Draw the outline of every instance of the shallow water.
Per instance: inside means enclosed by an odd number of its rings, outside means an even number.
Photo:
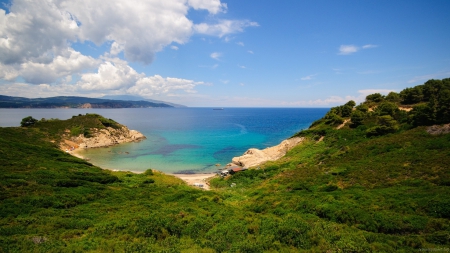
[[[138,143],[128,143],[106,148],[91,149],[80,151],[81,155],[91,159],[92,163],[103,168],[122,170],[142,171],[151,168],[169,173],[184,172],[202,173],[215,171],[230,162],[232,157],[241,155],[248,149],[253,147],[262,149],[277,144],[301,130],[309,127],[312,122],[322,117],[329,110],[325,108],[226,108],[222,110],[214,110],[210,108],[143,108],[141,109],[0,109],[0,126],[18,126],[23,117],[32,116],[37,119],[46,118],[68,119],[74,115],[89,113],[97,113],[143,133],[148,139]]]

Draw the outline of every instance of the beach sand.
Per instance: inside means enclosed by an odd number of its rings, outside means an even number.
[[[188,185],[196,187],[198,187],[193,185],[196,184],[201,184],[203,185],[202,189],[209,190],[210,190],[210,187],[208,183],[208,179],[212,178],[217,174],[213,173],[191,174],[176,174],[166,173],[162,172],[165,174],[174,176],[179,178],[186,182]],[[82,156],[79,152],[81,149],[77,148],[73,150],[68,152],[70,154],[84,160],[89,160]],[[139,174],[144,172],[142,171],[130,171],[130,172]],[[114,171],[120,171],[118,170],[111,170]],[[102,169],[106,169],[108,168],[104,168]]]
[[[214,173],[206,173],[202,174],[169,174],[181,179],[187,183],[189,185],[193,185],[196,183],[201,184],[203,185],[203,189],[208,190],[210,190],[210,185],[209,187],[208,179],[212,178],[217,175]]]

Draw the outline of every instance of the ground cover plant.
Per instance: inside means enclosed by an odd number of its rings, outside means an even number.
[[[316,121],[309,129],[296,134],[307,138],[304,142],[278,161],[270,162],[226,178],[217,177],[211,181],[212,191],[205,191],[187,186],[182,181],[150,169],[141,174],[107,171],[59,150],[52,141],[68,130],[75,135],[94,128],[121,126],[112,120],[96,115],[80,115],[66,121],[56,120],[25,120],[22,128],[0,128],[0,252],[403,252],[449,250],[450,244],[450,135],[444,126],[434,128],[431,135],[429,125],[450,123],[445,117],[448,104],[446,95],[450,89],[450,79],[428,81],[423,85],[385,96],[378,94],[369,95],[364,103],[357,105],[353,101],[332,109],[325,117]]]

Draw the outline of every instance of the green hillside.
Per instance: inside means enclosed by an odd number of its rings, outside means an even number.
[[[55,144],[48,141],[58,127],[47,122],[34,123],[33,127],[11,128],[0,128],[0,252],[389,252],[450,251],[450,145],[449,122],[450,79],[431,80],[424,84],[385,96],[378,94],[369,95],[364,103],[357,106],[351,101],[345,105],[332,108],[325,117],[317,121],[308,129],[296,135],[307,137],[305,141],[279,160],[224,178],[216,178],[211,181],[212,191],[205,191],[189,187],[176,178],[148,170],[142,174],[106,171],[58,150]],[[62,121],[58,123],[67,129],[82,125],[87,116],[77,116],[72,122]],[[431,129],[430,125],[442,124]]]

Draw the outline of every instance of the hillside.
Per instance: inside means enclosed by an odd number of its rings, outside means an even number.
[[[169,105],[175,107],[186,107],[186,106],[178,104],[162,101],[159,100],[147,99],[140,96],[130,95],[106,95],[100,98],[105,99],[115,100],[134,101],[146,101],[154,103],[161,103]]]
[[[325,117],[315,122],[310,129],[297,133],[305,140],[282,158],[225,178],[216,178],[211,181],[212,191],[204,191],[190,187],[174,177],[149,170],[142,174],[106,171],[58,150],[57,145],[48,141],[57,131],[37,125],[19,128],[0,128],[0,199],[0,251],[7,252],[201,252],[388,252],[447,251],[450,246],[450,137],[448,130],[446,94],[450,94],[449,79],[431,81],[411,89],[422,96],[409,102],[409,90],[387,95],[375,94],[368,96],[365,102],[357,106],[351,101],[345,105],[333,108]],[[414,109],[405,112],[405,107]]]
[[[123,100],[117,100],[93,98],[82,97],[66,96],[43,98],[31,98],[15,97],[0,95],[0,108],[139,108],[162,107],[174,107],[168,103],[162,102],[139,101]]]

